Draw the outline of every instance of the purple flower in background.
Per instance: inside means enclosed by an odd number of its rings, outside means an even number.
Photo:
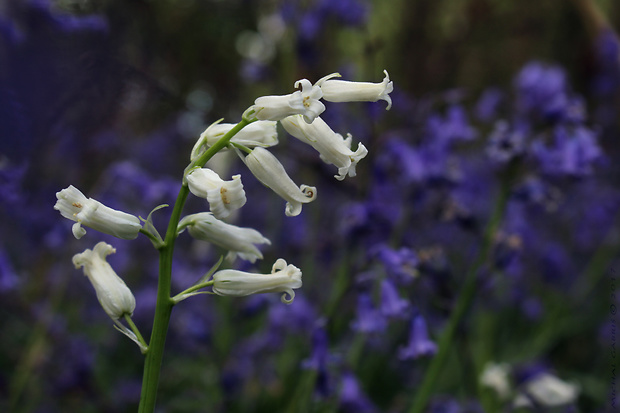
[[[447,112],[443,118],[437,114],[429,116],[426,127],[427,131],[428,139],[435,144],[446,146],[455,142],[472,140],[476,135],[475,129],[470,125],[464,108],[461,105],[455,104],[448,108]]]
[[[414,279],[417,275],[418,257],[414,251],[406,247],[402,247],[397,250],[391,248],[385,245],[376,246],[372,253],[383,265],[388,276],[393,278],[400,283],[408,283]]]
[[[362,390],[358,381],[352,372],[345,372],[341,378],[340,403],[341,411],[349,413],[364,413],[376,411],[375,407]]]
[[[478,100],[474,109],[474,112],[477,119],[487,122],[492,120],[497,116],[498,108],[504,99],[504,92],[497,88],[492,87],[487,89],[483,92]]]
[[[322,325],[317,325],[314,329],[312,336],[312,353],[310,357],[302,362],[302,368],[313,370],[317,372],[316,386],[316,391],[323,396],[328,396],[330,392],[327,367],[328,362],[330,358],[327,333]],[[320,322],[319,324],[324,324],[324,322]]]
[[[486,148],[486,152],[490,159],[499,163],[505,163],[523,154],[525,150],[525,140],[527,133],[525,125],[520,124],[513,127],[505,121],[498,121],[495,125],[494,129],[491,133]]]
[[[364,0],[320,0],[318,8],[325,12],[328,16],[332,16],[344,24],[352,26],[358,26],[366,23],[369,12],[369,5]]]
[[[381,283],[381,303],[380,310],[383,315],[387,317],[400,318],[406,318],[408,315],[408,310],[411,304],[405,299],[401,298],[394,284],[388,279],[384,279]]]
[[[0,249],[0,293],[5,293],[10,292],[16,289],[19,285],[19,278],[14,269],[10,259],[4,249]]]
[[[597,141],[597,136],[595,132],[583,126],[578,126],[573,128],[562,125],[559,125],[554,128],[552,135],[552,141],[550,145],[546,145],[539,139],[533,142],[532,147],[532,152],[537,160],[543,172],[552,175],[580,177],[588,175],[592,172],[592,167],[595,162],[601,159],[603,155]]]
[[[541,116],[547,120],[555,120],[562,116],[568,104],[567,81],[565,71],[558,66],[547,65],[540,62],[533,61],[524,66],[517,76],[514,82],[517,94],[517,100],[519,108],[526,113],[532,112]]]
[[[359,293],[357,300],[357,306],[356,319],[352,322],[351,327],[355,330],[362,333],[379,333],[385,330],[387,326],[386,320],[379,310],[373,305],[371,297],[368,293]]]
[[[413,318],[409,337],[409,341],[406,347],[401,347],[399,351],[399,357],[401,360],[414,359],[423,356],[434,355],[437,351],[437,347],[435,343],[430,340],[426,323],[424,319],[421,315],[417,315]]]

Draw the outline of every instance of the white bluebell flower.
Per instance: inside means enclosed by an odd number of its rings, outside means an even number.
[[[295,294],[293,290],[302,287],[302,273],[300,269],[291,264],[287,264],[284,259],[278,259],[274,264],[270,274],[259,274],[229,269],[216,272],[213,276],[213,292],[219,295],[237,297],[263,293],[274,293],[283,292],[282,298],[282,302],[289,304],[293,301]]]
[[[87,198],[76,188],[71,185],[56,194],[58,200],[53,208],[59,210],[62,216],[76,222],[72,228],[73,235],[78,239],[85,235],[87,231],[81,226],[83,225],[104,233],[112,235],[122,239],[135,239],[142,227],[139,218],[130,214],[110,208],[91,198]]]

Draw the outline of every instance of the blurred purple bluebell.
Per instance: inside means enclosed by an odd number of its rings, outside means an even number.
[[[326,398],[331,392],[331,385],[328,370],[328,363],[331,357],[329,350],[329,346],[327,333],[323,325],[324,322],[318,322],[313,331],[312,336],[312,355],[307,359],[302,361],[302,368],[307,369],[314,370],[317,374],[315,389],[318,394]]]
[[[561,67],[553,65],[548,65],[534,60],[523,67],[514,80],[514,84],[517,94],[517,102],[518,108],[526,114],[530,113],[551,121],[556,120],[562,117],[567,107],[569,100],[567,85],[566,73]]]
[[[593,165],[598,161],[602,159],[602,151],[597,142],[597,134],[593,131],[583,126],[579,126],[572,128],[567,127],[563,125],[558,125],[553,129],[552,136],[552,141],[548,144],[543,143],[539,138],[532,143],[532,151],[543,172],[550,175],[580,177],[591,174]]]
[[[434,355],[437,351],[437,345],[432,341],[430,339],[428,335],[428,331],[425,319],[420,314],[416,314],[412,320],[408,344],[406,346],[399,349],[399,357],[401,360],[414,359],[424,356],[429,356]]]
[[[380,311],[385,317],[392,318],[407,318],[409,315],[410,302],[405,299],[401,298],[395,286],[391,280],[386,278],[381,281],[381,300]]]
[[[387,325],[386,319],[377,308],[373,305],[371,296],[367,293],[363,292],[358,295],[357,300],[356,318],[352,321],[351,326],[355,331],[362,333],[378,333],[382,332],[386,329]]]
[[[477,133],[475,129],[470,124],[465,110],[460,104],[455,104],[448,107],[444,116],[437,114],[433,114],[428,118],[426,126],[426,131],[429,140],[434,145],[438,145],[443,147],[451,145],[455,142],[472,140],[476,137]]]
[[[370,254],[375,256],[383,266],[387,274],[397,282],[403,284],[409,284],[418,274],[417,269],[419,262],[417,254],[411,249],[403,246],[397,250],[391,248],[386,245],[378,245],[373,248]]]
[[[500,89],[496,87],[489,87],[483,91],[474,108],[474,113],[477,119],[484,122],[489,122],[498,116],[499,107],[505,98],[505,93]]]
[[[0,294],[8,293],[13,291],[20,286],[20,280],[14,269],[10,259],[5,250],[0,248]]]
[[[368,413],[376,411],[376,408],[361,388],[358,380],[352,372],[347,371],[341,376],[339,402],[341,411],[348,413]]]
[[[502,164],[524,154],[526,147],[526,137],[528,133],[527,126],[522,123],[512,126],[506,121],[497,121],[490,135],[486,148],[486,153],[492,161]]]

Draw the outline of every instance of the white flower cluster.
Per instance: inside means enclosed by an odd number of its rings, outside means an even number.
[[[381,83],[352,82],[333,79],[340,76],[337,72],[326,76],[313,84],[305,78],[295,82],[295,88],[301,89],[287,95],[258,97],[244,116],[246,127],[216,121],[204,131],[194,146],[190,156],[191,162],[182,181],[193,195],[207,200],[210,212],[187,215],[177,225],[177,235],[186,229],[196,239],[209,242],[227,251],[229,262],[238,257],[252,263],[264,257],[257,246],[271,242],[256,230],[236,226],[222,221],[247,203],[240,175],[234,175],[227,181],[212,169],[202,167],[202,160],[210,157],[204,153],[220,142],[212,151],[233,146],[245,164],[258,180],[286,201],[285,215],[294,216],[301,214],[302,204],[311,202],[317,198],[316,188],[308,185],[297,185],[289,176],[280,162],[267,148],[278,144],[277,127],[278,120],[289,134],[314,148],[325,163],[337,166],[337,180],[355,176],[357,163],[367,155],[367,150],[360,142],[354,152],[351,148],[352,138],[350,134],[345,138],[331,129],[319,116],[326,109],[320,99],[332,102],[371,101],[386,100],[390,109],[393,85],[386,70],[385,77]],[[123,239],[135,239],[140,231],[162,246],[164,241],[151,228],[150,215],[143,228],[138,217],[110,208],[91,198],[87,198],[76,188],[71,186],[57,193],[56,208],[65,217],[74,221],[73,234],[78,239],[86,234],[83,225]],[[102,306],[123,332],[136,341],[135,336],[117,321],[133,312],[135,301],[131,292],[105,260],[105,256],[114,251],[113,246],[100,242],[92,251],[88,249],[74,257],[75,266],[82,266],[94,287]],[[290,304],[295,296],[293,290],[302,286],[301,270],[278,258],[270,274],[258,274],[224,269],[213,274],[213,292],[220,295],[239,296],[269,292],[284,292],[283,301]],[[235,131],[234,137],[222,139]],[[249,154],[242,157],[240,148]]]

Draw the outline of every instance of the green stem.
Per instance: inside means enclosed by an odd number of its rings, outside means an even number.
[[[185,295],[190,294],[196,291],[214,284],[214,281],[208,281],[203,283],[197,284],[187,289],[176,295],[172,298],[173,304],[176,304],[175,305],[186,298]]]
[[[432,360],[417,393],[415,395],[409,413],[423,413],[439,376],[448,356],[450,348],[454,341],[457,328],[470,306],[475,296],[477,275],[482,266],[487,262],[492,249],[494,239],[502,220],[510,192],[512,181],[517,171],[518,161],[514,161],[502,172],[500,192],[497,198],[490,218],[482,238],[482,246],[475,260],[466,274],[463,287],[452,314],[438,342],[438,352]]]
[[[163,243],[159,248],[159,277],[155,313],[149,346],[146,356],[143,377],[142,390],[139,408],[139,413],[153,413],[155,409],[156,399],[163,356],[166,338],[172,310],[174,303],[171,297],[171,274],[174,248],[176,239],[178,235],[178,225],[185,202],[189,193],[188,183],[183,183],[174,206]],[[229,144],[231,138],[244,127],[256,119],[249,119],[245,117],[218,141],[189,165],[186,171],[196,167],[202,167],[214,155]]]
[[[125,314],[124,318],[136,336],[139,342],[144,345],[145,348],[149,348],[146,342],[141,334],[139,330],[131,318],[130,314]]]

